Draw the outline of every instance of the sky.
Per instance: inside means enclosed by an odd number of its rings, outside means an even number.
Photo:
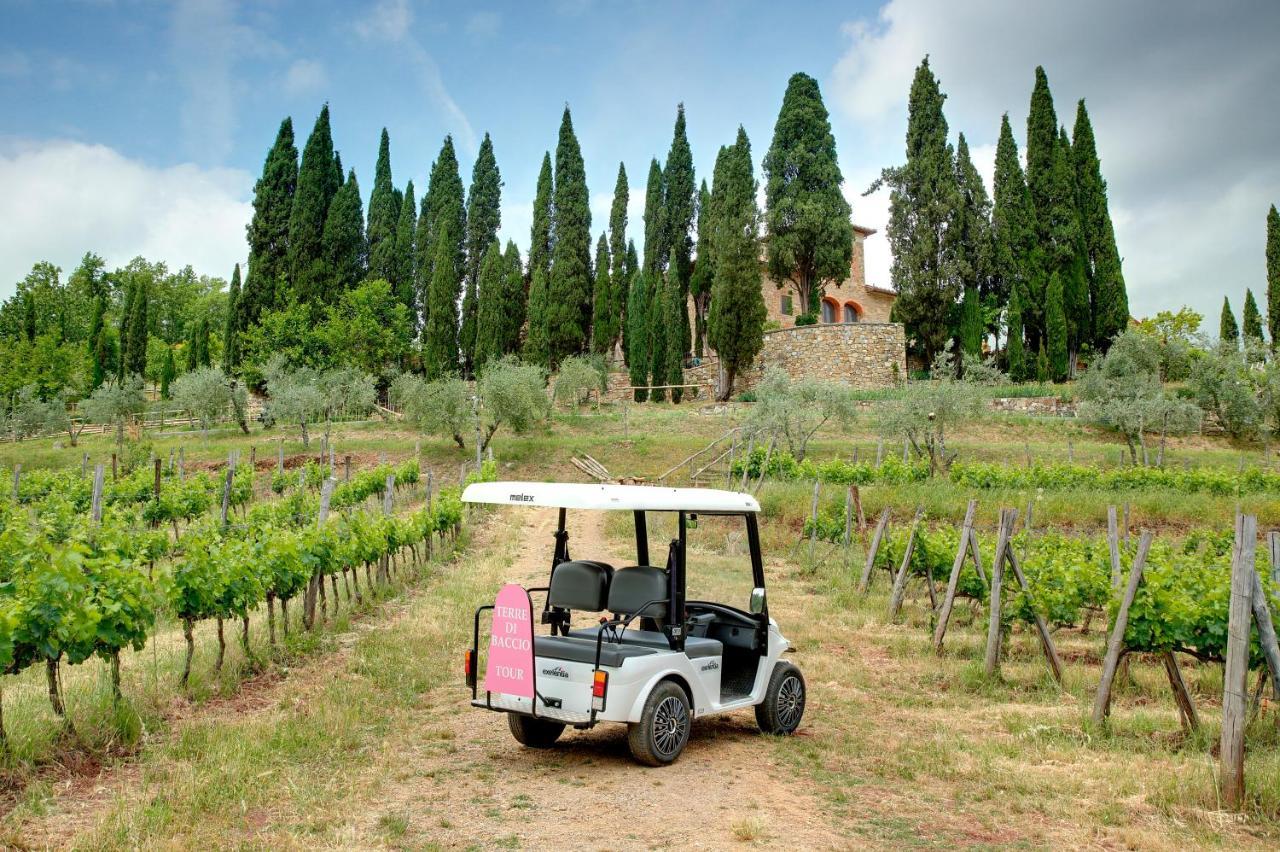
[[[684,103],[698,179],[709,178],[717,149],[745,127],[759,172],[789,75],[802,71],[818,79],[831,116],[845,186],[856,223],[878,229],[867,245],[867,281],[890,286],[886,192],[863,196],[881,169],[903,161],[907,95],[913,70],[927,53],[941,84],[952,137],[963,131],[989,187],[1001,114],[1008,112],[1021,148],[1035,65],[1046,67],[1060,122],[1071,128],[1078,100],[1085,97],[1092,118],[1134,315],[1189,305],[1215,322],[1224,294],[1239,311],[1246,287],[1265,292],[1265,215],[1270,204],[1280,203],[1279,2],[972,0],[757,2],[746,0],[565,0],[447,3],[436,0],[0,0],[0,298],[7,297],[36,260],[50,260],[69,273],[88,250],[119,266],[137,255],[225,278],[248,255],[244,236],[255,181],[282,117],[292,116],[300,149],[323,103],[330,104],[335,144],[368,198],[381,128],[390,132],[393,181],[413,180],[419,197],[445,134],[453,135],[467,185],[480,138],[490,133],[504,181],[501,236],[527,249],[535,184],[543,153],[554,148],[562,110],[569,105],[586,164],[595,233],[605,228],[619,161],[632,183],[629,232],[641,245],[644,184],[651,157],[666,158],[677,104]]]

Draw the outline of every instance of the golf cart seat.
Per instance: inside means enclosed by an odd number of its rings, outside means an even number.
[[[607,604],[610,585],[614,572],[613,567],[603,562],[584,560],[560,562],[553,570],[549,585],[547,601],[549,606],[563,609],[596,612],[604,610]]]

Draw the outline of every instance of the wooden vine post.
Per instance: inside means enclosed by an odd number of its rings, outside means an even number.
[[[1244,733],[1247,722],[1247,679],[1249,663],[1249,642],[1251,625],[1254,564],[1256,533],[1256,516],[1236,515],[1236,538],[1233,555],[1223,687],[1223,716],[1220,747],[1220,784],[1224,805],[1231,810],[1240,808],[1244,800]]]
[[[977,504],[976,500],[971,499],[968,504],[956,553],[943,601],[939,612],[933,640],[935,652],[941,653],[943,641],[958,588],[958,583],[965,559],[973,549],[973,522]]]
[[[1270,531],[1267,537],[1271,568],[1270,575],[1273,582],[1280,583],[1280,532],[1274,531]]]
[[[303,621],[305,629],[312,629],[315,623],[315,615],[318,593],[318,587],[323,579],[318,570],[313,572],[303,596]],[[318,527],[323,527],[327,521],[330,508],[330,502],[336,481],[330,476],[322,483],[317,523]]]
[[[1034,618],[1034,623],[1042,648],[1050,667],[1051,673],[1058,684],[1062,684],[1062,665],[1054,644],[1051,633],[1044,618],[1033,606]],[[1006,553],[1006,557],[1021,588],[1024,592],[1029,590],[1029,585],[1022,571],[1014,548],[1008,547]]]
[[[13,473],[12,494],[12,498],[15,503],[18,501],[19,497],[20,485],[22,468],[22,464],[20,462],[15,464]]]
[[[997,676],[999,672],[999,657],[1003,626],[1001,619],[1001,596],[1005,559],[1012,528],[1016,520],[1017,510],[1002,509],[1000,515],[996,552],[993,564],[989,596],[990,604],[990,612],[984,666],[984,671],[988,677]]]
[[[916,512],[908,537],[904,552],[903,558],[893,584],[890,600],[888,617],[890,621],[896,620],[899,614],[905,594],[905,590],[910,569],[910,565],[914,550],[916,534],[923,515],[923,508],[919,507]]]
[[[93,484],[91,510],[91,516],[94,524],[100,524],[102,519],[103,494],[105,473],[103,464],[100,463],[95,466]]]
[[[842,539],[843,557],[847,566],[852,539],[853,507],[853,487],[851,486],[846,493],[844,521],[844,530]]]
[[[876,527],[869,547],[867,551],[862,574],[857,589],[859,593],[867,593],[869,586],[878,550],[889,522],[890,510],[887,506],[882,512]]]
[[[808,553],[808,560],[810,568],[814,566],[815,552],[818,532],[819,518],[818,514],[820,493],[821,486],[819,481],[815,480],[813,490],[811,505],[811,526]]]
[[[1124,637],[1127,626],[1129,610],[1135,598],[1141,579],[1153,535],[1148,531],[1144,531],[1140,541],[1138,551],[1133,563],[1127,585],[1113,624],[1104,661],[1102,674],[1093,710],[1093,720],[1095,724],[1103,725],[1109,715],[1113,684],[1124,650]]]
[[[1116,507],[1111,504],[1108,508],[1108,539],[1111,573],[1111,584],[1113,589],[1119,588],[1121,580],[1121,564],[1119,550],[1118,524]]]

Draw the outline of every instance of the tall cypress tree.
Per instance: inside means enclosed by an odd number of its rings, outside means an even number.
[[[458,280],[453,262],[457,244],[452,231],[453,224],[445,219],[437,233],[436,254],[430,291],[428,317],[424,332],[423,359],[425,373],[430,380],[459,373],[457,298]]]
[[[630,282],[635,273],[640,270],[638,254],[633,241],[629,239],[627,243],[625,270],[626,280]]]
[[[1033,206],[1036,213],[1037,235],[1042,245],[1051,243],[1051,208],[1054,202],[1053,174],[1054,162],[1058,155],[1058,121],[1046,74],[1043,67],[1037,65],[1027,122],[1027,155],[1026,178]]]
[[[638,269],[632,274],[628,297],[627,318],[628,322],[629,376],[631,383],[635,389],[634,396],[635,402],[645,402],[648,397],[648,375],[651,359],[651,337],[648,330],[650,291],[648,272]]]
[[[1010,378],[1016,382],[1024,381],[1029,377],[1024,346],[1022,299],[1021,288],[1015,288],[1010,293],[1007,317],[1007,342],[1006,346],[1007,368]]]
[[[177,378],[177,371],[173,348],[172,346],[166,344],[165,349],[164,360],[161,367],[160,388],[160,394],[162,399],[171,399],[171,394],[170,390],[172,383]]]
[[[948,224],[954,220],[959,203],[952,150],[947,141],[947,123],[942,111],[944,99],[926,58],[916,71],[909,99],[905,166],[885,170],[881,181],[891,187],[888,237],[893,256],[891,274],[898,296],[894,306],[895,315],[904,323],[908,337],[913,338],[922,349],[927,364],[944,347],[951,333],[950,318],[961,291],[955,271],[953,244],[948,239]]]
[[[961,283],[963,298],[960,314],[959,340],[966,355],[980,356],[982,338],[985,332],[982,317],[981,294],[990,290],[992,275],[991,204],[981,177],[971,161],[969,147],[962,132],[958,140],[956,156],[956,184],[959,195],[954,219],[947,231],[955,272]]]
[[[465,281],[461,310],[459,330],[459,344],[463,374],[468,379],[475,377],[475,357],[478,332],[480,301],[478,275],[476,281],[472,281],[468,275]]]
[[[665,237],[664,218],[665,214],[664,195],[664,182],[662,169],[657,160],[653,159],[650,166],[646,187],[646,198],[643,216],[644,232],[644,252],[643,269],[651,278],[665,271],[666,256],[670,243]]]
[[[222,367],[225,374],[231,375],[239,363],[239,334],[238,321],[239,313],[237,305],[241,294],[241,276],[240,265],[236,263],[234,269],[229,288],[225,319],[223,338],[223,360]]]
[[[1066,313],[1064,286],[1062,274],[1056,270],[1050,275],[1046,296],[1046,351],[1049,363],[1050,377],[1055,381],[1062,381],[1067,377],[1069,366],[1068,362],[1069,322]]]
[[[418,303],[415,283],[417,212],[414,184],[411,179],[406,185],[401,202],[395,234],[394,263],[392,267],[393,278],[388,280],[393,284],[394,292],[399,302],[405,305],[412,320],[411,325],[412,332],[416,333],[418,326]]]
[[[791,76],[775,126],[772,142],[763,162],[766,201],[767,261],[769,274],[780,287],[790,281],[795,287],[805,316],[815,318],[825,283],[842,281],[850,273],[853,239],[850,206],[841,192],[842,177],[828,115],[816,79],[799,72]]]
[[[1002,120],[997,146],[993,186],[994,202],[992,219],[993,263],[992,293],[998,304],[1009,304],[1010,317],[1007,321],[1011,347],[1014,335],[1012,313],[1014,293],[1019,296],[1019,313],[1017,326],[1018,344],[1021,353],[1023,328],[1038,329],[1043,327],[1043,300],[1038,296],[1042,291],[1039,253],[1036,235],[1035,213],[1019,160],[1018,151],[1006,112]],[[1024,357],[1022,372],[1016,379],[1026,378]],[[1038,343],[1038,333],[1033,339]]]
[[[275,140],[267,155],[261,176],[255,185],[252,218],[246,229],[249,246],[249,265],[240,302],[241,328],[256,324],[262,312],[279,306],[283,300],[288,270],[288,246],[289,226],[298,175],[298,152],[295,145],[291,118],[286,117],[281,123]]]
[[[128,342],[134,302],[141,283],[131,276],[124,281],[124,293],[118,333],[119,345],[119,356],[116,360],[117,378],[122,381],[127,375],[127,355],[129,348]]]
[[[364,230],[364,215],[359,186],[353,169],[342,187],[334,197],[323,231],[323,257],[327,278],[326,284],[316,295],[317,300],[331,304],[337,302],[343,292],[358,285],[365,275],[368,253]]]
[[[670,256],[672,258],[664,284],[663,297],[663,316],[662,321],[667,330],[668,343],[665,352],[661,375],[661,383],[675,386],[683,383],[683,372],[684,350],[679,344],[678,334],[682,324],[687,325],[687,299],[682,292],[678,271],[679,237],[673,243]],[[672,387],[669,395],[672,402],[677,404],[681,402],[683,393],[682,388]]]
[[[1053,202],[1050,209],[1050,232],[1052,240],[1052,268],[1061,273],[1063,287],[1064,309],[1068,324],[1069,372],[1075,362],[1075,355],[1092,340],[1093,332],[1086,267],[1086,251],[1080,221],[1071,148],[1065,129],[1061,128],[1059,135],[1058,147],[1052,173]]]
[[[115,366],[109,343],[110,339],[105,322],[107,305],[105,292],[100,292],[95,300],[89,335],[91,390],[95,390],[102,385],[107,376],[115,372]]]
[[[562,116],[555,160],[554,213],[554,242],[547,303],[547,331],[552,370],[566,357],[586,350],[591,312],[591,277],[590,238],[591,216],[584,164],[567,105]]]
[[[535,270],[542,270],[545,278],[549,280],[551,268],[553,241],[553,214],[552,210],[554,187],[551,156],[545,152],[537,182],[533,211],[528,275],[531,281]]]
[[[546,272],[539,266],[532,266],[527,312],[528,326],[522,356],[526,361],[544,367],[550,367],[550,354],[547,324],[548,283]]]
[[[509,308],[507,303],[506,280],[508,265],[502,253],[500,244],[495,238],[483,255],[477,285],[479,302],[474,357],[474,368],[477,374],[484,369],[485,364],[496,360],[506,354],[507,348],[506,315]]]
[[[629,203],[629,186],[624,164],[620,163],[614,191],[609,223],[610,289],[613,300],[609,308],[613,318],[613,338],[609,345],[611,350],[622,338],[624,360],[626,356],[625,340],[626,315],[629,287],[629,280],[626,274],[627,222],[627,207]]]
[[[674,344],[672,340],[674,330],[667,327],[666,294],[666,274],[660,273],[647,273],[647,290],[648,312],[647,327],[649,356],[648,373],[650,386],[665,385],[665,372],[667,368],[667,347]],[[650,400],[657,402],[666,401],[666,391],[660,387],[654,387],[649,394]]]
[[[451,265],[445,277],[453,280],[453,301],[456,305],[465,271],[465,236],[466,230],[464,192],[455,151],[451,136],[446,136],[440,152],[432,166],[427,189],[422,201],[415,240],[418,254],[419,297],[422,301],[422,322],[426,325],[430,320],[430,310],[436,302],[434,291],[437,277],[435,265],[440,256],[439,234],[447,228],[451,236],[452,250],[445,255]],[[456,306],[452,315],[456,330]]]
[[[389,149],[389,134],[384,126],[381,134],[373,187],[369,201],[367,237],[368,243],[370,277],[383,279],[394,283],[397,277],[396,262],[396,243],[398,222],[400,211],[396,204]]]
[[[711,195],[705,179],[701,183],[697,208],[697,254],[691,274],[689,287],[694,309],[693,354],[699,358],[703,358],[706,339],[706,318],[712,284],[714,280],[714,254],[710,242],[711,223],[709,214]],[[721,147],[722,156],[725,149]]]
[[[1107,185],[1102,175],[1094,134],[1084,100],[1078,102],[1072,137],[1071,151],[1074,164],[1076,191],[1084,248],[1092,317],[1092,339],[1095,348],[1105,352],[1111,340],[1126,329],[1129,318],[1128,298],[1107,197]]]
[[[605,356],[610,352],[617,337],[617,324],[620,317],[613,311],[616,303],[612,292],[610,270],[611,263],[607,235],[602,232],[597,243],[595,259],[595,274],[593,290],[592,351]]]
[[[721,370],[719,396],[722,401],[730,398],[737,375],[750,365],[763,346],[763,328],[766,312],[760,287],[758,228],[759,218],[749,139],[740,125],[735,143],[717,158],[710,205],[713,212],[709,240],[715,261],[708,319],[708,341],[719,357]]]
[[[478,281],[481,264],[501,225],[501,212],[500,208],[502,183],[490,136],[486,132],[473,167],[470,189],[467,198],[467,236],[466,241],[468,286],[474,285]]]
[[[123,359],[125,377],[134,375],[143,376],[146,370],[146,357],[149,329],[148,321],[149,303],[149,289],[145,279],[138,279],[128,318],[128,343]]]
[[[668,253],[669,277],[674,277],[683,303],[687,304],[689,295],[692,247],[691,231],[696,211],[697,188],[691,150],[688,144],[684,106],[679,103],[673,131],[673,138],[663,171],[664,183],[664,234],[669,241],[670,249]],[[680,311],[678,316],[671,317],[677,322],[679,336],[672,339],[679,341],[678,351],[682,356],[690,352],[692,339],[687,311]]]
[[[1256,301],[1250,289],[1246,289],[1246,296],[1242,316],[1242,326],[1245,343],[1254,343],[1261,345],[1265,343],[1262,318]]]
[[[511,354],[519,351],[522,331],[525,325],[528,296],[521,255],[514,241],[509,240],[504,255],[504,319],[503,354]]]
[[[328,105],[325,104],[304,147],[289,224],[288,258],[292,292],[299,302],[321,302],[329,279],[322,246],[324,227],[330,205],[338,189],[334,168],[334,156]]]
[[[1223,348],[1238,352],[1240,345],[1240,338],[1239,327],[1229,302],[1229,298],[1224,296],[1223,305],[1220,320],[1220,326],[1219,345]]]
[[[1273,203],[1269,210],[1266,221],[1266,270],[1267,282],[1266,299],[1268,307],[1267,321],[1270,334],[1271,346],[1274,351],[1277,347],[1277,342],[1280,338],[1280,214]]]

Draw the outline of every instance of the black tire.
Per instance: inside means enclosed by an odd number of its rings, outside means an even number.
[[[671,681],[662,681],[654,688],[645,703],[640,722],[629,725],[628,739],[632,756],[640,763],[650,766],[663,766],[672,763],[679,757],[688,741],[692,718],[688,697],[680,686]]]
[[[777,735],[790,735],[798,728],[805,708],[806,690],[804,678],[798,667],[788,662],[777,662],[771,676],[764,701],[755,707],[756,720],[762,733]]]
[[[507,716],[511,733],[518,742],[527,747],[534,748],[549,748],[555,743],[565,728],[565,724],[509,712]]]

